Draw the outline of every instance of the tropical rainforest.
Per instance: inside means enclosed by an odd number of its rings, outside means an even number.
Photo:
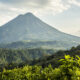
[[[0,56],[1,54],[0,59],[0,80],[80,80],[80,56],[79,58],[80,54],[80,46],[76,46],[78,47],[73,47],[69,50],[61,50],[57,52],[53,52],[55,51],[51,49],[50,50],[44,49],[46,50],[42,49],[0,49]],[[33,54],[36,54],[36,56],[33,56]],[[42,56],[44,57],[41,57]],[[2,64],[3,63],[5,64]]]
[[[42,66],[36,66],[38,65],[32,66],[28,66],[28,65],[21,68],[15,68],[11,70],[8,70],[4,69],[3,72],[0,72],[0,80],[80,80],[80,57],[79,56],[75,56],[75,58],[68,56],[70,55],[65,55],[65,58],[63,59],[58,60],[62,63],[58,68],[53,69],[53,68],[50,64],[48,67],[42,68]]]

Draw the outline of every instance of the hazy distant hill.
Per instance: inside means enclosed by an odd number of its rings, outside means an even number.
[[[55,51],[60,50],[64,49],[62,50],[69,49],[73,46],[77,46],[78,44],[79,43],[74,43],[70,41],[69,42],[67,41],[28,41],[30,42],[24,41],[17,41],[19,42],[15,42],[7,44],[0,44],[0,48],[8,48],[13,49],[22,48],[20,49],[28,48],[32,49],[33,48],[37,48],[50,49],[54,49]]]
[[[74,46],[80,43],[80,38],[78,37],[63,33],[64,32],[61,32],[58,30],[50,26],[42,21],[31,13],[28,13],[24,15],[20,15],[14,19],[4,25],[0,27],[0,43],[10,43],[18,41],[23,41],[27,40],[30,41],[28,40],[33,41],[44,41],[42,42],[47,41],[60,41],[58,42],[62,41],[61,42],[63,41],[65,44],[67,41],[68,45],[70,42],[70,46]],[[72,45],[73,44],[75,45]]]

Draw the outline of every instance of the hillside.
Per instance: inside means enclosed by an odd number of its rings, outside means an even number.
[[[47,65],[51,64],[53,68],[58,67],[60,67],[58,66],[62,64],[59,62],[59,60],[64,58],[65,55],[69,55],[75,57],[76,55],[80,56],[80,46],[76,46],[78,47],[73,47],[69,50],[63,50],[65,51],[61,50],[57,52],[54,51],[56,50],[48,49],[29,49],[23,50],[25,49],[21,50],[15,50],[7,49],[9,50],[5,49],[0,49],[0,54],[1,52],[0,56],[1,54],[0,59],[0,67],[1,71],[4,67],[7,69],[11,69],[15,67],[21,67],[27,65],[36,65],[44,67],[49,66]]]
[[[70,49],[72,46],[77,46],[78,44],[79,43],[74,43],[71,41],[67,42],[69,41],[59,41],[55,40],[57,41],[20,41],[6,44],[0,44],[0,48],[4,48],[15,49],[20,49],[31,48],[29,49],[37,48],[50,49],[55,49],[55,51],[62,50]]]
[[[76,46],[78,47],[73,47],[69,50],[63,50],[65,51],[61,50],[50,56],[46,57],[42,58],[44,59],[40,59],[36,61],[35,60],[35,64],[40,65],[44,67],[48,66],[50,63],[54,68],[59,66],[60,65],[61,65],[59,61],[60,59],[64,58],[65,55],[69,55],[73,57],[77,56],[76,55],[80,56],[80,46]],[[45,62],[45,63],[44,64],[44,62]]]
[[[68,55],[66,55],[61,57],[60,54],[57,55],[59,56],[54,57],[56,56],[52,57],[55,58],[57,59],[58,64],[56,67],[55,65],[53,62],[50,62],[51,57],[47,58],[47,62],[49,61],[50,63],[49,64],[45,62],[44,62],[45,60],[42,61],[45,63],[43,64],[47,64],[45,66],[41,65],[42,66],[36,65],[32,65],[34,66],[28,65],[24,66],[26,65],[19,67],[20,66],[15,67],[17,66],[14,67],[10,64],[7,69],[6,67],[1,71],[0,72],[0,80],[80,80],[80,57],[78,56],[77,56],[80,51],[80,46],[79,46],[76,48],[73,47],[70,51],[64,51],[64,53],[70,52],[72,53]],[[61,53],[63,54],[63,52],[61,52]],[[59,53],[60,53],[59,51],[58,54]],[[55,67],[53,67],[54,65]],[[76,53],[78,54],[75,54]]]
[[[80,61],[80,57],[78,56],[75,57],[77,58],[74,58],[68,55],[64,55],[66,56],[64,58],[66,59],[61,59],[60,62],[62,62],[62,66],[61,64],[58,68],[52,69],[54,68],[50,65],[47,65],[49,66],[44,68],[41,66],[35,66],[37,65],[33,66],[30,66],[28,65],[21,68],[16,68],[8,70],[4,69],[1,73],[0,71],[0,80],[80,80],[80,64],[77,62]]]
[[[39,48],[33,49],[10,49],[4,48],[6,49],[0,48],[0,67],[2,67],[9,64],[19,64],[23,63],[21,64],[25,63],[29,64],[32,62],[30,61],[36,60],[45,56],[47,56],[51,55],[55,53],[55,51],[51,49],[40,49],[42,48],[38,49]]]
[[[27,14],[17,16],[16,18],[7,23],[0,27],[0,41],[1,45],[2,43],[6,44],[7,43],[11,43],[21,41],[33,41],[31,42],[36,41],[34,42],[39,41],[44,41],[42,42],[49,41],[56,41],[60,42],[60,46],[63,41],[65,45],[69,44],[71,45],[66,46],[69,47],[70,47],[78,45],[80,42],[80,37],[73,36],[62,32],[47,24],[31,13],[27,13]],[[62,47],[67,48],[63,46],[62,46]]]

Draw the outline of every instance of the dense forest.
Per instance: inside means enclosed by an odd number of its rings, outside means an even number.
[[[73,56],[78,55],[80,56],[80,46],[76,46],[78,47],[73,47],[69,50],[61,50],[57,52],[56,52],[52,49],[44,49],[40,48],[36,49],[5,49],[1,48],[0,51],[0,70],[2,71],[4,67],[7,69],[11,69],[15,67],[22,67],[26,65],[38,65],[44,67],[49,65],[50,64],[51,64],[53,68],[58,67],[60,64],[58,60],[62,59],[63,57],[64,59],[64,55],[69,55]]]
[[[76,46],[78,47],[73,47],[69,50],[61,50],[57,52],[54,53],[54,50],[50,49],[51,50],[45,49],[0,49],[0,65],[1,63],[0,67],[0,80],[80,80],[80,46]],[[2,66],[1,62],[5,62],[4,66],[3,64]],[[21,58],[23,57],[23,53],[25,58]],[[22,60],[20,63],[19,60]],[[32,55],[36,54],[35,55],[35,56]]]
[[[40,49],[42,48],[36,49],[12,49],[4,48],[0,48],[0,67],[3,67],[8,65],[15,64],[15,66],[19,64],[25,64],[23,63],[29,64],[34,60],[36,60],[40,58],[41,59],[43,57],[49,56],[54,53],[55,53],[53,49]]]
[[[0,80],[80,80],[80,57],[79,56],[75,56],[75,58],[68,56],[70,55],[65,55],[65,59],[60,59],[59,62],[63,63],[57,68],[53,69],[53,68],[50,64],[48,67],[42,68],[42,66],[35,66],[37,65],[33,66],[28,66],[28,65],[21,68],[15,68],[11,70],[8,70],[4,69],[3,72],[0,72]]]
[[[73,57],[77,56],[76,55],[80,56],[80,45],[76,47],[73,47],[69,50],[61,50],[50,56],[45,57],[41,59],[35,61],[35,64],[40,65],[44,67],[49,65],[50,63],[55,69],[55,67],[59,67],[59,65],[61,65],[59,61],[57,60],[63,59],[65,55],[69,55]],[[45,62],[45,63],[44,64],[44,62]]]

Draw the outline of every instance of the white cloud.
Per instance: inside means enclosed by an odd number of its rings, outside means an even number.
[[[10,11],[23,12],[21,13],[29,11],[34,12],[42,12],[40,11],[47,13],[47,11],[50,11],[51,14],[51,12],[55,14],[60,13],[64,11],[69,9],[71,6],[72,5],[80,6],[80,2],[77,0],[0,0],[1,4],[0,2],[0,12],[2,8],[4,10],[5,9]]]
[[[80,7],[80,1],[76,0],[68,0],[69,3]]]
[[[70,5],[66,4],[65,6],[62,2],[62,0],[51,0],[49,4],[48,5],[50,6],[46,7],[47,9],[48,10],[54,14],[57,14],[62,12],[70,8]]]
[[[67,5],[64,5],[62,2],[62,0],[6,0],[8,1],[4,0],[1,0],[0,7],[0,13],[5,13],[3,12],[10,13],[15,13],[13,12],[18,13],[24,13],[28,12],[39,13],[43,13],[41,14],[46,13],[50,13],[55,14],[63,12],[63,11],[68,9],[70,7],[67,3]]]
[[[64,12],[64,11],[69,9],[70,7],[71,9],[71,5],[73,5],[80,6],[80,2],[77,0],[0,0],[0,17],[1,15],[0,20],[0,25],[11,19],[19,14],[23,13],[23,14],[27,12],[31,12],[38,15],[49,14],[54,14],[52,15],[58,14]]]

